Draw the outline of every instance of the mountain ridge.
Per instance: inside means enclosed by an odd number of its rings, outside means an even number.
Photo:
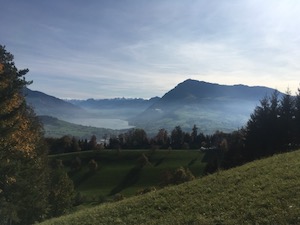
[[[159,129],[164,128],[170,131],[176,126],[181,126],[184,130],[189,131],[195,125],[199,126],[199,131],[205,133],[212,133],[218,130],[229,132],[243,127],[248,120],[255,107],[261,99],[273,93],[275,89],[262,86],[249,86],[241,84],[231,85],[224,85],[191,79],[187,79],[176,86],[161,97],[154,97],[150,99],[134,98],[128,99],[124,98],[104,99],[70,100],[65,101],[38,91],[32,91],[28,89],[24,91],[28,104],[32,105],[38,115],[46,115],[56,117],[63,120],[77,124],[86,125],[92,121],[94,127],[95,125],[94,120],[105,119],[120,119],[122,123],[128,121],[128,127],[134,126],[143,129],[150,134],[155,134]],[[101,127],[101,120],[96,127]]]
[[[46,115],[60,118],[61,119],[67,118],[70,116],[79,115],[85,113],[86,113],[83,109],[56,97],[49,95],[39,91],[35,91],[28,88],[24,88],[23,91],[27,104],[32,107],[37,115]]]
[[[208,97],[213,98],[220,97],[241,98],[246,99],[244,98],[252,99],[254,95],[260,94],[260,95],[264,94],[268,94],[274,91],[274,89],[262,86],[249,86],[241,84],[231,85],[225,85],[214,83],[212,83],[190,79],[187,79],[179,84],[164,95],[161,99],[167,99],[169,100],[173,98],[178,100],[185,96],[184,93],[194,94],[195,97],[202,98]]]
[[[190,130],[195,125],[199,126],[201,131],[205,133],[212,133],[218,130],[229,132],[240,128],[245,125],[255,107],[263,97],[271,95],[276,89],[260,86],[232,85],[223,85],[188,79],[179,84],[168,92],[163,95],[159,100],[143,112],[130,120],[130,124],[139,127],[143,127],[152,132],[164,128],[170,130],[179,125],[185,130]]]

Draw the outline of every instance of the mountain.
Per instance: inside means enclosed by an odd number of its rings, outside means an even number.
[[[156,102],[161,98],[155,97],[148,100],[140,98],[125,98],[103,99],[98,99],[76,100],[67,100],[68,102],[80,107],[93,114],[107,118],[117,118],[126,120],[131,117],[138,115]]]
[[[63,136],[66,135],[74,136],[80,139],[90,139],[91,136],[94,135],[97,137],[97,140],[101,140],[104,136],[108,137],[117,135],[123,132],[125,132],[125,130],[119,130],[102,128],[98,128],[96,127],[79,125],[67,122],[53,117],[47,116],[38,116],[39,119],[43,125],[45,132],[45,136],[48,137],[54,137],[58,138]]]
[[[191,131],[194,124],[199,128],[198,131],[207,134],[212,133],[218,130],[226,132],[230,132],[239,128],[245,125],[254,109],[261,99],[267,95],[271,95],[275,90],[270,88],[257,86],[253,87],[242,85],[222,85],[189,79],[181,83],[161,97],[155,97],[148,100],[139,98],[133,99],[118,98],[112,99],[63,100],[48,95],[38,91],[24,90],[27,102],[33,107],[37,115],[45,115],[57,118],[69,122],[89,126],[116,129],[127,129],[133,127],[143,128],[150,136],[156,134],[160,128],[164,128],[170,131],[176,126],[180,126],[184,131]]]
[[[37,115],[45,115],[55,117],[62,119],[65,119],[76,116],[77,117],[81,115],[85,115],[86,111],[79,107],[67,102],[55,97],[46,94],[42,92],[37,91],[33,91],[27,88],[26,87],[23,91],[24,94],[28,105],[30,105],[34,110]]]
[[[202,101],[206,99],[232,99],[253,100],[257,100],[257,97],[261,97],[274,91],[274,89],[259,86],[251,87],[244,85],[222,85],[189,79],[179,84],[173,89],[166,93],[162,98],[162,102],[187,101],[189,102]]]
[[[195,123],[201,132],[208,133],[212,133],[218,130],[229,132],[238,129],[245,125],[254,109],[261,99],[267,95],[271,95],[275,90],[270,88],[257,86],[253,87],[242,85],[222,85],[209,83],[202,81],[188,79],[178,85],[173,89],[166,93],[164,96],[143,112],[130,120],[130,124],[139,127],[143,128],[150,132],[154,133],[163,128],[170,130],[179,125],[185,130],[190,131]]]
[[[32,107],[38,116],[48,116],[57,118],[70,123],[101,128],[120,130],[133,127],[128,125],[127,119],[130,117],[136,116],[153,104],[160,98],[156,97],[148,100],[142,99],[127,99],[123,98],[109,99],[101,99],[97,100],[93,99],[83,100],[63,100],[38,91],[33,91],[27,88],[24,88],[23,92],[26,98],[27,103]],[[47,130],[53,126],[46,126],[45,130],[47,134],[54,134],[52,130]],[[63,124],[67,127],[71,127],[69,125]],[[59,127],[60,132],[63,130]]]

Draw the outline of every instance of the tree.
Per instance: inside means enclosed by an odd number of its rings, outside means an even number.
[[[75,194],[73,181],[68,177],[68,175],[65,170],[62,166],[59,165],[52,169],[51,176],[50,187],[49,202],[50,206],[49,215],[51,217],[56,217],[62,215],[68,211],[72,206],[74,202],[75,198]]]
[[[72,160],[71,167],[72,170],[76,171],[80,170],[82,166],[82,162],[80,158],[81,157],[76,156],[75,159]]]
[[[180,126],[177,126],[172,130],[171,135],[171,144],[173,149],[181,149],[182,146],[184,142],[184,133],[181,128]]]
[[[89,171],[92,173],[96,172],[98,168],[98,163],[93,159],[91,159],[88,164],[89,168]]]
[[[294,138],[293,138],[296,144],[299,146],[300,142],[300,88],[298,88],[298,91],[296,95],[295,101],[294,120],[295,120],[294,125]]]
[[[169,145],[169,139],[167,130],[164,129],[160,129],[154,139],[154,141],[155,141],[157,145],[161,146],[161,148],[167,148]]]
[[[196,125],[194,125],[192,129],[191,138],[190,144],[191,148],[197,148],[197,143],[198,129]]]
[[[124,134],[120,134],[119,137],[119,141],[122,148],[133,149],[149,148],[149,143],[148,138],[146,132],[142,129],[135,128],[137,129],[132,129],[127,132]]]
[[[46,214],[48,205],[47,180],[48,175],[47,160],[47,156],[44,147],[42,129],[40,124],[32,110],[27,106],[22,92],[25,87],[31,83],[25,80],[25,76],[29,69],[22,70],[18,70],[15,65],[13,59],[13,55],[6,51],[4,46],[0,46],[0,224],[31,224],[44,218]]]
[[[244,141],[245,137],[245,131],[246,130],[242,129],[241,130],[235,131],[227,135],[227,140],[226,138],[227,144],[227,150],[224,155],[222,162],[222,168],[228,169],[243,164],[245,160],[243,157],[243,153],[245,149]],[[221,144],[221,148],[223,148],[222,145],[224,144]]]
[[[190,181],[195,179],[195,177],[192,173],[188,168],[180,167],[178,168],[173,172],[166,170],[168,171],[164,171],[161,177],[161,181],[160,185],[162,186],[175,185]]]
[[[72,152],[77,152],[81,151],[81,148],[80,148],[78,140],[74,137],[72,137],[72,139],[71,148]]]
[[[194,125],[192,129],[192,133],[191,135],[193,142],[197,137],[198,133],[198,129],[196,125]]]
[[[291,144],[292,142],[293,123],[294,111],[295,107],[294,106],[294,100],[291,95],[291,93],[288,89],[285,94],[282,98],[280,102],[280,128],[281,134],[280,132],[281,138],[282,140],[280,144],[282,149],[286,150],[287,146]]]
[[[247,124],[246,129],[246,143],[247,149],[245,158],[251,160],[264,156],[271,154],[268,151],[273,147],[268,145],[273,145],[268,139],[270,132],[269,120],[270,110],[270,105],[269,98],[265,96],[260,102],[260,106],[257,106],[254,111],[250,116],[250,119]]]
[[[89,142],[88,141],[88,146],[89,150],[96,150],[97,148],[97,139],[95,135],[92,135],[92,136]]]
[[[270,98],[265,97],[261,102],[261,105],[256,107],[247,124],[245,137],[246,139],[246,148],[245,155],[248,160],[252,160],[261,157],[263,157],[287,150],[294,145],[297,138],[295,135],[296,130],[295,125],[297,122],[297,116],[298,118],[297,109],[300,105],[300,103],[297,103],[297,98],[292,97],[289,89],[279,100],[277,91],[274,92]]]
[[[138,149],[150,147],[149,146],[148,140],[146,132],[142,129],[133,129],[132,132],[129,132],[129,143],[131,143],[131,147],[135,149]]]

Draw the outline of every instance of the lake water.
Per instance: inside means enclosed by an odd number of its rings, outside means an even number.
[[[117,129],[127,129],[132,128],[135,126],[130,126],[127,121],[119,119],[109,119],[103,118],[105,119],[93,118],[71,118],[69,119],[64,119],[67,121],[76,124],[80,124],[80,125],[96,127],[100,128]]]

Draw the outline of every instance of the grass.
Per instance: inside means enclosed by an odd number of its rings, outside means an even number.
[[[120,130],[115,130],[103,128],[99,128],[95,127],[79,125],[67,122],[53,117],[47,116],[39,116],[41,122],[42,122],[45,132],[45,136],[48,137],[54,137],[59,138],[65,135],[75,136],[76,137],[82,139],[90,139],[91,136],[94,135],[99,139],[106,135],[116,135],[124,131]]]
[[[159,191],[151,192],[141,196],[137,196],[113,203],[108,203],[74,213],[60,218],[56,218],[42,223],[43,225],[86,224],[180,224],[300,224],[300,151],[290,152],[250,163],[240,167],[225,171],[218,172],[214,174],[181,185],[165,188]]]
[[[61,159],[68,170],[71,178],[74,181],[76,189],[83,196],[87,199],[86,202],[95,202],[102,199],[109,198],[116,194],[121,194],[126,197],[134,196],[139,190],[149,187],[158,187],[161,181],[160,178],[164,171],[173,171],[182,166],[190,169],[195,176],[202,176],[206,163],[201,161],[204,155],[202,152],[191,150],[174,150],[170,151],[162,150],[153,151],[147,150],[122,150],[118,152],[115,150],[102,150],[97,152],[92,151],[79,153],[75,153],[52,156],[50,157],[56,159]],[[72,162],[76,157],[80,157],[82,164],[81,170],[71,171],[71,166]],[[89,173],[88,162],[93,158],[98,164],[98,170],[94,173]],[[138,160],[143,154],[148,157],[149,163],[143,167],[138,167]]]

